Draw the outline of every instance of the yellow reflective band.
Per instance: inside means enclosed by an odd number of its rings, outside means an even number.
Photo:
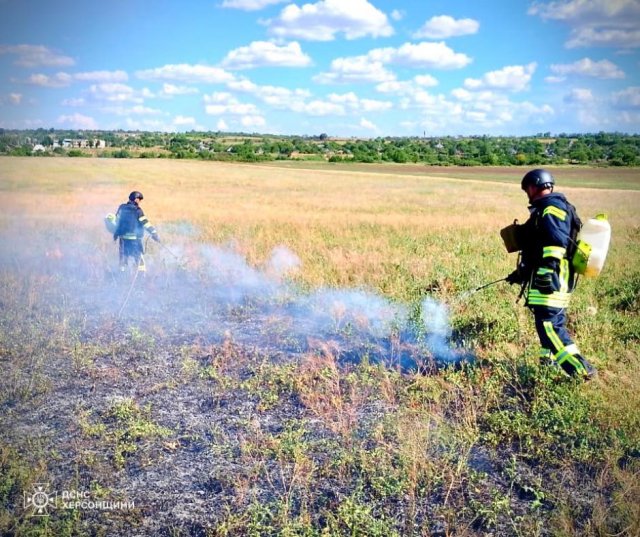
[[[142,215],[144,216],[139,217],[139,219],[137,219],[141,222],[145,222],[144,221],[148,220],[146,216]]]
[[[554,206],[549,206],[544,209],[542,216],[545,217],[546,215],[550,215],[554,216],[563,221],[566,219],[566,211]]]
[[[550,258],[548,257],[555,258],[561,260],[563,259],[566,253],[566,248],[557,246],[547,246],[543,248],[543,258]]]
[[[567,293],[569,290],[569,264],[567,259],[562,259],[560,263],[560,272],[559,276],[560,284],[560,292]]]
[[[555,353],[556,358],[565,350],[564,345],[555,331],[551,322],[547,321],[543,321],[543,325],[546,333],[555,348],[557,352]]]
[[[533,289],[529,289],[529,292],[527,296],[527,304],[529,305],[548,306],[562,309],[568,307],[571,297],[570,293],[555,292],[548,294],[544,294],[537,290]]]
[[[148,222],[146,222],[143,226],[144,228],[148,228],[147,229],[152,227],[150,223]]]
[[[569,362],[577,371],[584,375],[587,373],[585,368],[577,358],[565,350],[561,353],[559,353],[561,356],[556,355],[556,362],[560,365],[565,362]]]
[[[137,239],[137,236],[134,234],[124,234],[126,235],[122,235],[121,238],[127,240],[133,240]]]

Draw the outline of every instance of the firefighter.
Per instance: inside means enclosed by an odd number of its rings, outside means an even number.
[[[143,255],[144,251],[142,240],[145,229],[157,243],[160,240],[156,229],[151,225],[140,206],[140,202],[144,199],[142,193],[137,191],[134,191],[130,193],[128,202],[120,205],[116,214],[116,228],[113,234],[114,241],[119,239],[119,251],[120,271],[126,271],[129,257],[134,259],[139,271],[144,272],[146,268]]]
[[[596,375],[596,369],[581,354],[566,327],[566,312],[575,283],[575,273],[570,260],[581,223],[575,209],[563,194],[554,192],[555,181],[551,173],[543,169],[534,169],[524,175],[520,187],[528,194],[530,217],[519,229],[521,252],[518,268],[507,277],[508,283],[526,286],[526,304],[534,315],[536,330],[541,343],[541,360],[549,359],[569,375],[588,379]]]

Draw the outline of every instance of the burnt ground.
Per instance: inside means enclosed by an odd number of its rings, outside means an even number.
[[[291,289],[252,277],[230,287],[220,271],[204,273],[173,266],[132,283],[132,275],[101,274],[89,266],[45,265],[18,273],[5,265],[2,282],[2,341],[0,390],[1,468],[3,476],[1,529],[7,534],[166,535],[407,535],[475,535],[554,534],[547,521],[566,501],[577,516],[608,496],[597,487],[593,469],[563,463],[542,465],[535,457],[520,457],[517,445],[493,443],[483,436],[488,390],[510,390],[508,382],[496,388],[490,383],[500,374],[494,363],[451,363],[452,356],[468,358],[467,351],[449,350],[444,359],[426,343],[430,334],[414,334],[407,320],[383,327],[387,315],[371,313],[387,306],[367,295],[333,295],[317,300],[290,295]],[[107,511],[88,504],[71,510],[59,502],[64,491],[80,491],[91,501],[124,502],[127,506]],[[45,484],[50,500],[46,516],[34,516],[33,493],[37,484]]]

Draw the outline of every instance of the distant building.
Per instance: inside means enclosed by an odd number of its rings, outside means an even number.
[[[33,152],[45,152],[46,149],[45,148],[42,144],[35,144],[32,149]]]

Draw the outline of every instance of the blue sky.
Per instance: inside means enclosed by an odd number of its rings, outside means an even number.
[[[511,135],[610,131],[640,133],[640,0],[399,0],[231,0],[157,1],[125,0],[75,2],[0,0],[0,128],[58,128],[168,131],[213,130],[284,134],[372,137],[380,136]]]

